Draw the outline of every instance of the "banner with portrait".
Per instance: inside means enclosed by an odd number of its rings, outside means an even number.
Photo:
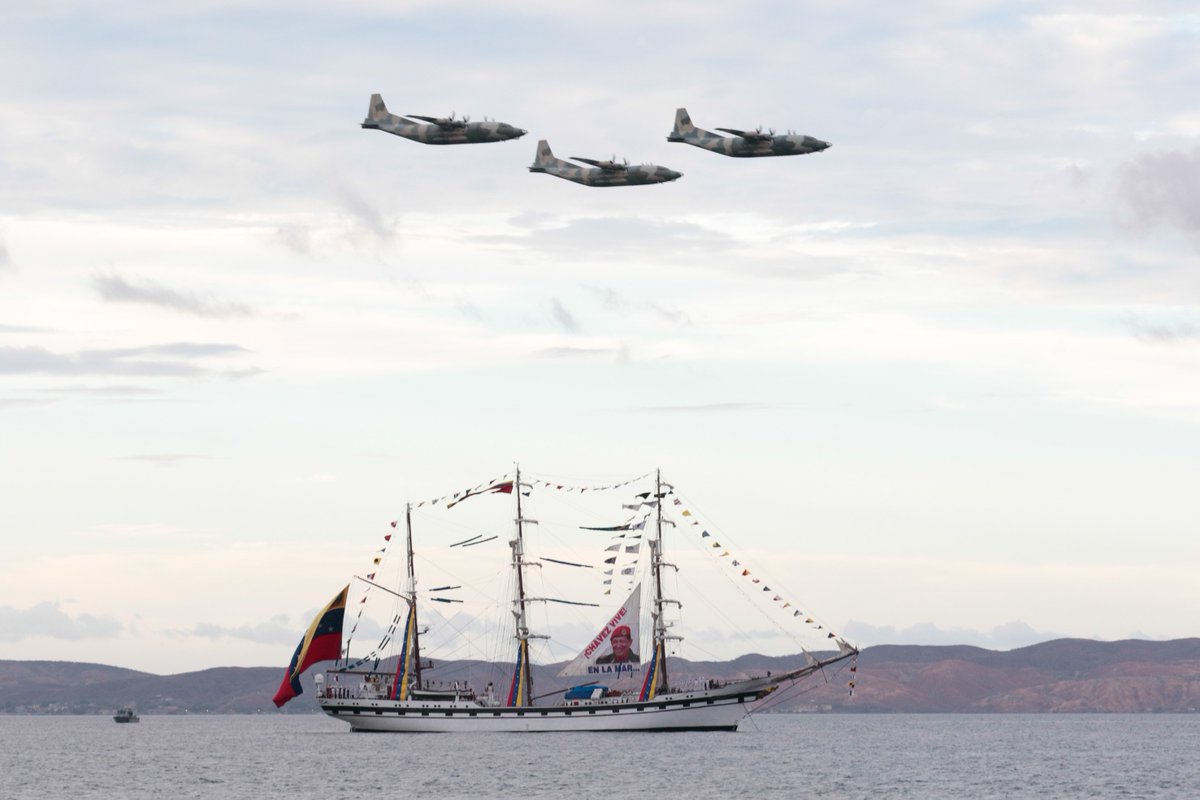
[[[641,583],[635,586],[627,599],[600,628],[581,653],[558,673],[560,677],[581,675],[601,680],[641,671],[639,651],[639,628]]]

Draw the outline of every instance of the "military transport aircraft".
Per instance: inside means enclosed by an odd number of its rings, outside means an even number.
[[[555,157],[546,140],[539,140],[535,162],[528,168],[532,172],[549,174],[584,185],[600,187],[651,184],[677,180],[683,174],[655,164],[630,165],[628,161],[618,162],[614,159],[602,161],[574,156],[570,159],[592,166],[583,167]]]
[[[515,139],[525,135],[527,131],[502,122],[487,120],[480,122],[470,122],[469,116],[457,120],[452,113],[447,119],[418,115],[405,115],[411,119],[389,113],[380,94],[372,94],[367,116],[361,124],[363,128],[380,130],[426,144],[442,145],[493,142]]]
[[[805,135],[792,133],[776,135],[773,129],[764,134],[761,126],[752,132],[728,128],[716,128],[732,136],[725,136],[693,126],[686,108],[679,108],[676,113],[675,126],[667,140],[671,142],[681,142],[732,157],[758,157],[799,155],[822,151],[830,147],[830,143]]]

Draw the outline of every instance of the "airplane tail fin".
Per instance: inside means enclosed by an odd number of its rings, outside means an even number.
[[[697,131],[686,109],[681,107],[677,109],[674,126],[674,128],[669,139],[682,138]]]
[[[367,115],[362,124],[363,128],[377,128],[383,125],[389,124],[393,125],[404,124],[405,120],[389,112],[381,95],[372,93],[369,103]]]
[[[371,95],[368,111],[367,118],[374,121],[386,121],[390,115],[383,99],[381,95],[377,93]]]
[[[532,171],[542,171],[546,168],[561,163],[561,160],[555,157],[552,152],[547,140],[543,139],[538,142],[534,163],[530,168]]]

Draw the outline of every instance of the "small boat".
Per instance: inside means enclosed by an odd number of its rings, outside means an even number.
[[[140,721],[140,718],[132,706],[121,707],[113,716],[113,720],[118,723],[136,723]]]
[[[849,664],[851,693],[858,649],[819,623],[779,586],[727,549],[733,542],[697,521],[698,513],[657,472],[609,486],[585,487],[525,476],[516,471],[455,494],[406,506],[406,547],[393,576],[384,577],[390,532],[373,559],[371,571],[346,587],[320,611],[298,646],[274,700],[279,707],[301,692],[300,674],[318,661],[337,660],[335,667],[316,677],[317,703],[325,713],[359,731],[422,732],[492,732],[736,730],[744,716],[780,700],[802,680],[842,662]],[[728,583],[798,645],[797,659],[782,670],[722,679],[669,667],[680,648],[678,581],[665,579],[680,568],[666,559],[667,532],[675,548],[692,547],[686,562],[724,571],[724,580],[701,583],[697,605]],[[471,503],[477,513],[493,509],[484,520],[446,520],[442,531],[430,514],[442,514],[472,496],[510,494],[516,507],[502,516],[513,528],[495,527],[496,500]],[[351,659],[350,646],[370,597],[385,604],[378,624],[383,639],[366,657]],[[470,675],[454,665],[454,653],[479,653],[489,641],[494,645],[486,675],[479,666]],[[535,622],[531,610],[564,607],[581,621],[574,628],[554,627],[555,621]],[[554,668],[559,685],[533,688],[531,660]],[[431,651],[442,653],[441,669],[459,670],[442,681],[429,681]],[[477,592],[463,577],[480,560],[490,582]],[[559,497],[566,510],[538,508],[542,523],[529,517],[528,496],[541,503]],[[565,517],[593,499],[601,504],[583,523]],[[413,511],[424,506],[420,549],[414,552]],[[345,644],[341,637],[347,608],[358,613]],[[551,631],[574,634],[556,654]],[[362,600],[348,607],[350,586],[362,586]],[[417,567],[440,584],[429,588],[418,581]],[[510,570],[507,583],[495,568],[506,561]],[[528,529],[536,524],[539,536],[531,540]],[[472,610],[472,595],[486,603]]]

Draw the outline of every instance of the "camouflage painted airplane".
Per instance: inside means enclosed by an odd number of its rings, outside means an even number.
[[[716,129],[732,136],[725,136],[694,126],[685,108],[678,108],[676,114],[674,129],[666,139],[670,142],[681,142],[732,157],[761,157],[799,155],[822,151],[830,147],[830,143],[806,135],[791,133],[777,136],[773,130],[763,134],[761,126],[753,132],[727,128]]]
[[[575,157],[570,158],[592,166],[583,167],[555,157],[546,140],[539,140],[535,162],[528,168],[531,172],[548,174],[588,186],[602,187],[651,184],[677,180],[682,174],[664,167],[652,164],[629,165],[628,161],[618,162],[614,159],[602,161],[587,158]]]
[[[410,119],[389,113],[380,94],[372,94],[367,116],[361,124],[362,128],[381,130],[408,139],[427,144],[441,145],[494,142],[519,138],[528,132],[503,122],[486,120],[482,122],[470,122],[469,117],[455,120],[453,112],[448,119],[416,115],[407,115]]]

